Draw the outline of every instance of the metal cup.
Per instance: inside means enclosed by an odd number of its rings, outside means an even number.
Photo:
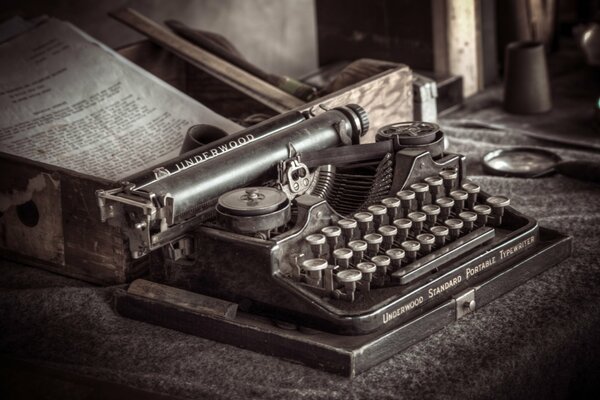
[[[542,43],[534,41],[522,41],[510,43],[506,48],[505,61],[504,94],[504,108],[507,112],[517,114],[536,114],[550,111],[552,107],[548,73],[544,47]]]

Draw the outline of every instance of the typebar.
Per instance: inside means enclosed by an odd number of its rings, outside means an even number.
[[[495,228],[483,226],[454,241],[443,247],[436,250],[392,273],[392,280],[399,282],[403,285],[408,284],[428,273],[440,267],[451,260],[462,256],[495,237]]]

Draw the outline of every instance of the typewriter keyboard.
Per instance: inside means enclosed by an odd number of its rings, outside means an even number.
[[[472,182],[457,183],[458,175],[456,169],[449,169],[410,185],[408,189],[397,192],[396,196],[384,198],[347,218],[339,219],[335,225],[324,227],[318,232],[307,235],[304,239],[307,250],[303,259],[296,266],[296,277],[319,291],[323,291],[335,298],[354,301],[357,290],[367,292],[377,288],[393,285],[406,285],[438,269],[448,262],[469,252],[494,238],[495,228],[501,225],[505,207],[511,203],[505,196],[491,196],[484,199],[480,197],[480,186]]]

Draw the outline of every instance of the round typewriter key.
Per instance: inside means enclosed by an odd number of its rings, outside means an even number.
[[[408,218],[412,221],[412,231],[415,236],[422,232],[423,227],[423,224],[426,219],[426,214],[422,212],[418,211],[416,211],[408,214]]]
[[[410,219],[406,218],[401,218],[393,221],[394,227],[395,225],[398,229],[398,237],[400,241],[404,241],[408,237],[410,228],[412,227],[412,222]]]
[[[401,200],[402,216],[403,217],[405,216],[412,210],[414,201],[416,197],[415,193],[411,190],[403,190],[396,193],[396,196]]]
[[[423,254],[427,254],[430,253],[435,242],[435,237],[433,234],[427,233],[422,233],[424,234],[417,235],[416,239],[418,240],[421,246],[421,250]]]
[[[316,286],[320,286],[322,279],[322,274],[323,270],[327,268],[328,264],[327,260],[317,258],[313,259],[309,259],[302,262],[301,267],[304,270],[309,274],[306,277],[307,283]]]
[[[371,261],[378,267],[386,267],[390,265],[391,261],[390,257],[386,255],[378,255],[373,257],[372,257]]]
[[[374,229],[378,229],[383,223],[383,219],[384,217],[387,213],[387,209],[384,205],[376,204],[375,204],[368,207],[368,211],[373,215],[374,227]]]
[[[451,191],[450,196],[454,201],[454,208],[453,208],[455,213],[458,214],[464,209],[465,203],[468,197],[468,193],[466,191],[462,190],[455,190]]]
[[[425,195],[429,192],[429,188],[428,184],[420,182],[416,183],[414,183],[410,185],[410,189],[415,193],[417,204],[417,208],[420,209],[423,205],[425,202]]]
[[[401,200],[395,197],[387,197],[389,198],[384,198],[381,202],[387,209],[388,221],[392,222],[396,219],[398,214],[398,210],[401,204]]]
[[[387,275],[388,269],[391,263],[391,258],[386,255],[379,255],[372,257],[371,261],[376,265],[378,276],[379,274],[379,281],[378,283],[382,285],[385,281],[385,275]]]
[[[491,207],[487,205],[480,204],[473,207],[473,211],[476,212],[477,216],[477,223],[479,226],[483,226],[487,224],[487,221],[488,217],[491,213]]]
[[[363,236],[370,232],[373,220],[373,214],[369,212],[358,212],[354,214],[354,218],[358,223],[358,227],[360,231],[360,235]]]
[[[451,239],[454,240],[460,236],[460,231],[463,227],[464,223],[461,219],[453,218],[445,221],[445,225],[448,227]]]
[[[345,283],[350,282],[354,282],[359,281],[362,277],[362,272],[356,269],[346,269],[348,270],[339,271],[336,275],[338,280],[341,282]]]
[[[346,243],[352,240],[354,236],[354,232],[358,225],[357,226],[357,221],[353,219],[342,219],[337,222],[337,224],[341,229],[344,236],[346,240]]]
[[[442,170],[439,174],[442,178],[446,196],[449,196],[455,185],[455,183],[458,177],[458,172],[456,168],[447,168]]]
[[[348,247],[353,251],[353,263],[355,264],[360,263],[364,255],[364,252],[367,250],[368,246],[367,242],[363,240],[353,240],[348,243]]]
[[[479,193],[481,189],[479,185],[472,182],[466,182],[462,184],[462,189],[468,193],[467,206],[471,211],[477,202],[478,193]]]
[[[327,240],[323,234],[311,234],[304,239],[309,244],[314,257],[319,258],[323,252],[323,246]]]
[[[328,264],[327,260],[323,259],[316,258],[314,259],[310,259],[306,260],[301,263],[301,267],[306,271],[319,271],[323,270],[327,268]]]
[[[356,269],[358,269],[362,274],[362,280],[363,286],[361,286],[366,292],[370,291],[370,284],[373,275],[376,271],[376,265],[372,262],[361,262],[356,265]]]
[[[352,257],[353,257],[353,251],[349,248],[340,248],[333,251],[333,255],[335,262],[336,265],[343,269],[348,269],[349,267],[349,262]]]
[[[329,226],[321,229],[321,232],[326,238],[327,243],[329,247],[329,251],[332,252],[338,247],[339,242],[339,238],[341,235],[341,228],[337,226]]]
[[[388,249],[392,247],[394,241],[397,234],[398,234],[398,228],[392,225],[384,225],[380,227],[379,226],[378,233],[381,234],[383,237],[382,247],[385,249]]]
[[[421,246],[419,241],[413,240],[409,240],[401,243],[402,248],[405,252],[406,258],[411,262],[415,260],[417,256],[417,252],[419,251]]]
[[[376,264],[372,262],[367,261],[365,262],[361,262],[356,265],[356,269],[360,270],[363,274],[371,274],[375,272],[376,270]]]
[[[474,223],[477,219],[477,215],[475,212],[469,211],[464,211],[459,214],[459,218],[464,221],[464,228],[466,232],[470,232],[473,230],[474,224]]]
[[[390,258],[391,262],[392,269],[395,271],[401,268],[402,260],[405,256],[405,252],[403,249],[397,248],[392,248],[386,251],[386,255]]]
[[[424,181],[428,184],[432,203],[435,203],[438,197],[442,196],[444,188],[443,187],[443,179],[439,176],[431,176],[425,178]]]
[[[510,205],[510,199],[504,196],[492,196],[486,199],[486,203],[492,208],[493,216],[494,214],[496,226],[500,226],[502,223],[502,219],[504,212],[504,208]]]
[[[338,281],[344,284],[345,293],[353,300],[354,298],[354,293],[356,289],[356,282],[362,280],[362,272],[356,269],[348,269],[339,272],[335,275]]]
[[[367,242],[367,254],[371,257],[375,256],[379,251],[380,246],[383,241],[383,236],[377,233],[371,233],[366,235],[362,238]]]
[[[445,226],[435,226],[430,228],[430,232],[435,236],[435,243],[438,248],[444,246],[446,239],[446,238],[449,234],[449,229]]]
[[[437,221],[437,217],[440,213],[441,212],[441,208],[437,205],[433,204],[427,204],[422,207],[422,212],[426,214],[426,219],[427,223],[430,227],[435,225]]]
[[[443,221],[447,219],[449,217],[451,209],[454,205],[454,201],[452,198],[448,197],[441,197],[436,200],[436,204],[440,207],[440,213],[439,218]]]

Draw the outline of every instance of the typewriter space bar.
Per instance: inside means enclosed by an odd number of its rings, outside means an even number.
[[[392,280],[403,285],[411,282],[436,269],[452,260],[465,255],[470,252],[476,247],[494,238],[495,234],[495,230],[490,227],[481,227],[451,242],[447,245],[430,253],[427,255],[418,259],[412,263],[392,273]]]

